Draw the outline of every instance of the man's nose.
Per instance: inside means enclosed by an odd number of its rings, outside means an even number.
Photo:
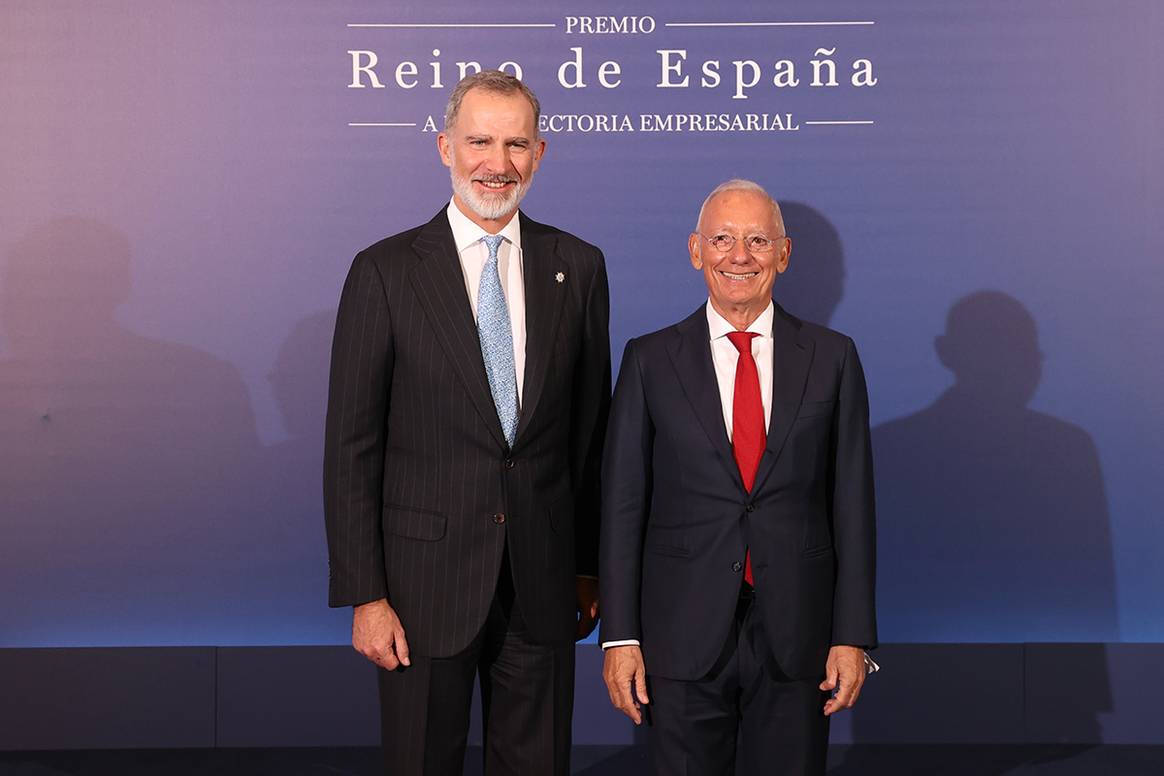
[[[489,171],[497,173],[503,172],[508,169],[509,155],[509,149],[503,144],[498,144],[491,150],[486,159],[486,163]]]
[[[751,254],[747,251],[745,238],[741,237],[737,237],[728,253],[728,259],[734,263],[741,264],[750,263],[752,259]]]

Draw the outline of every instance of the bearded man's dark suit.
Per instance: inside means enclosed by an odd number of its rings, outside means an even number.
[[[572,693],[573,643],[576,626],[576,574],[597,574],[598,470],[610,392],[607,282],[602,252],[578,238],[520,215],[527,339],[523,399],[513,449],[506,443],[486,375],[478,332],[445,208],[427,224],[380,241],[356,256],[343,289],[333,346],[325,452],[325,510],[329,549],[330,605],[349,606],[386,598],[400,617],[412,656],[447,658],[465,650],[482,629],[500,588],[508,587],[531,641],[568,646],[558,670]],[[571,696],[567,693],[557,727],[565,726],[567,751]]]
[[[704,306],[680,323],[627,343],[611,410],[603,469],[601,557],[603,607],[601,642],[639,640],[650,687],[652,679],[701,680],[719,669],[740,596],[746,548],[751,552],[760,638],[758,658],[771,662],[771,673],[783,680],[822,680],[830,645],[875,646],[874,590],[875,560],[873,485],[866,385],[854,345],[848,337],[789,315],[777,305],[773,321],[773,393],[766,445],[751,493],[745,491],[728,437],[709,342],[709,328]]]

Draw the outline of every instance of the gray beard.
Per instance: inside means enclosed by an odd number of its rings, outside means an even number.
[[[497,220],[514,213],[530,186],[530,180],[517,184],[513,190],[507,194],[480,194],[475,190],[471,179],[458,177],[455,171],[449,170],[454,192],[478,217],[488,220]]]

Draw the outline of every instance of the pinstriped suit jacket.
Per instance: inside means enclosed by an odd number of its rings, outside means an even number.
[[[444,208],[428,224],[384,239],[356,255],[342,293],[332,351],[324,462],[325,517],[329,549],[329,604],[335,606],[355,605],[386,597],[402,619],[413,654],[444,658],[464,649],[482,626],[494,593],[504,547],[508,545],[518,604],[535,640],[572,641],[576,623],[575,574],[597,574],[598,473],[610,395],[609,304],[604,258],[598,249],[569,234],[520,216],[527,334],[523,403],[514,446],[507,447],[491,396],[458,255]]]

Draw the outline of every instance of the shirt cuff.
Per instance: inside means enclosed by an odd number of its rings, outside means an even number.
[[[629,639],[625,640],[619,640],[604,642],[601,645],[602,649],[605,650],[612,647],[623,646],[628,646],[632,645],[636,646],[640,646],[639,640],[635,639]]]
[[[869,656],[868,652],[863,652],[866,672],[867,675],[874,673],[880,670],[880,666]]]

